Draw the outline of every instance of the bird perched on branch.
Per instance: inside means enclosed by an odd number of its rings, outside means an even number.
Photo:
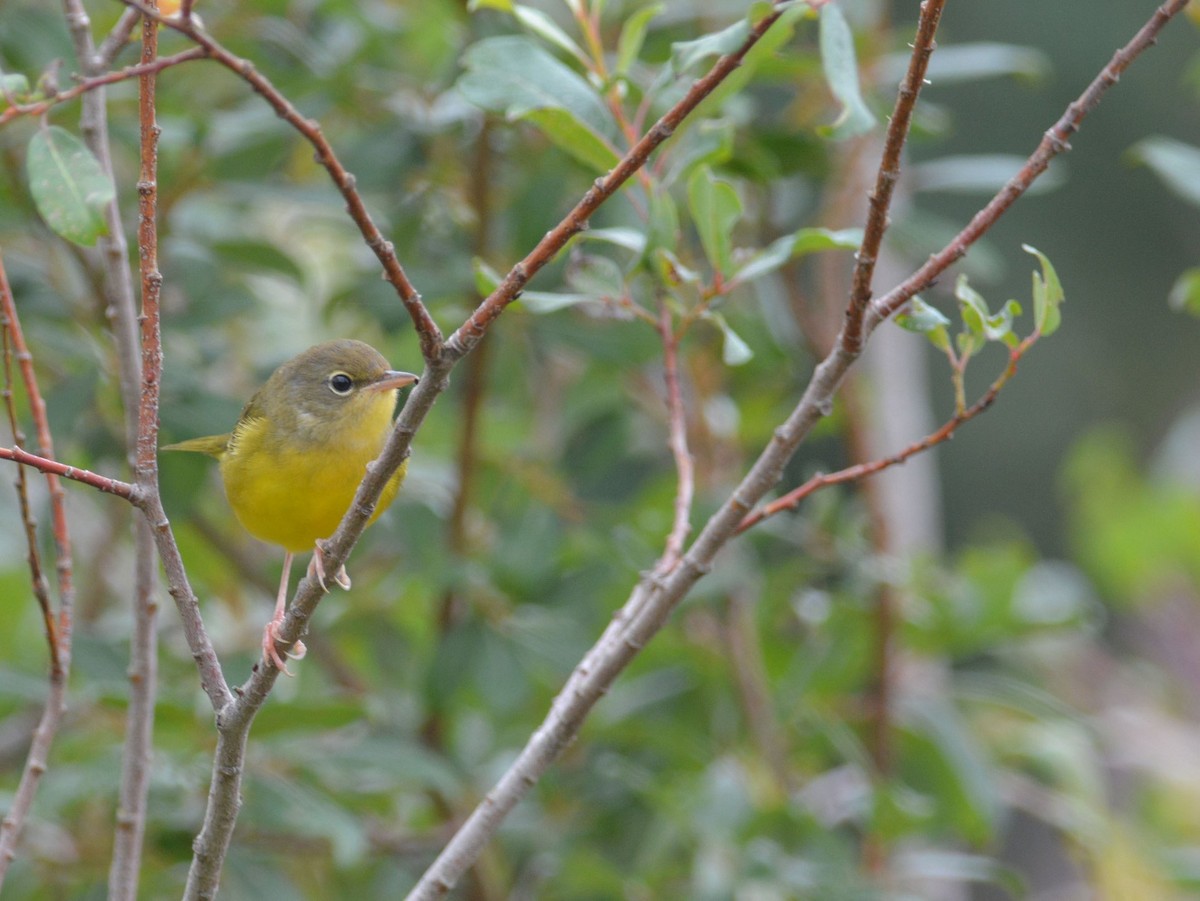
[[[240,523],[256,538],[285,548],[284,566],[273,616],[263,633],[263,655],[282,671],[289,673],[276,647],[279,625],[283,622],[293,554],[314,548],[308,572],[326,585],[322,541],[333,533],[349,508],[369,463],[378,457],[390,432],[398,390],[419,381],[416,375],[391,369],[386,359],[370,345],[356,340],[340,339],[316,345],[281,365],[245,406],[232,433],[187,440],[162,449],[204,453],[218,459],[227,497]],[[385,486],[369,524],[394,500],[407,469],[404,461]],[[333,577],[343,589],[351,588],[343,565]],[[302,657],[306,649],[297,640],[293,657]]]

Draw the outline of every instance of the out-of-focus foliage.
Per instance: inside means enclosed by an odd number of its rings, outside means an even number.
[[[222,886],[229,899],[395,898],[410,885],[540,722],[554,693],[661,548],[675,496],[655,315],[663,303],[678,328],[697,483],[696,523],[719,503],[795,402],[838,307],[858,232],[831,218],[879,134],[854,139],[888,111],[907,25],[888,29],[880,3],[829,3],[819,17],[798,4],[650,164],[503,316],[418,435],[405,490],[353,554],[354,589],[322,603],[295,680],[282,680],[253,730],[243,811]],[[1073,544],[1070,559],[1042,559],[1028,540],[1003,526],[987,541],[901,561],[875,553],[862,501],[853,490],[832,489],[738,541],[596,710],[580,740],[512,816],[462,892],[466,898],[923,898],[954,885],[1019,896],[1038,852],[1099,897],[1168,897],[1200,886],[1195,636],[1200,632],[1200,500],[1195,483],[1146,477],[1118,436],[1086,437],[1062,469]],[[645,128],[762,14],[737,3],[606,3],[600,24],[605,77],[568,5],[327,0],[198,5],[208,31],[258,68],[329,137],[441,327],[449,331],[626,148],[614,107]],[[224,431],[272,367],[315,341],[341,334],[369,340],[405,369],[420,361],[408,319],[307,146],[240,80],[210,62],[190,62],[159,78],[161,265],[164,276],[164,441]],[[80,594],[70,709],[4,897],[85,898],[101,894],[109,859],[126,693],[131,513],[117,500],[71,485]],[[0,131],[0,247],[43,382],[60,458],[100,472],[122,473],[125,458],[114,360],[102,296],[80,254],[44,225],[23,174],[38,122],[19,118]],[[238,530],[208,462],[180,455],[162,459],[163,494],[210,632],[235,683],[255,663],[279,557]],[[210,777],[214,731],[171,609],[164,616],[143,897],[177,896]],[[0,761],[11,793],[44,685],[45,659],[11,492],[0,500]],[[0,8],[0,70],[8,92],[29,91],[56,57],[77,68],[57,6],[11,0]],[[949,39],[932,72],[949,81],[1046,77],[1047,59],[1021,46],[953,47]],[[136,89],[129,81],[107,89],[118,193],[130,233],[136,219]],[[924,163],[917,186],[934,191],[996,187],[1020,162],[991,153]],[[884,754],[874,733],[880,591],[896,598],[890,737]],[[843,436],[853,414],[840,407],[785,475],[785,486],[847,462]],[[947,236],[918,195],[892,231],[890,250],[919,262]],[[930,147],[951,121],[936,92],[918,109],[917,138]],[[984,278],[1001,256],[1022,273],[1037,265],[1015,247],[989,248],[966,261]],[[481,402],[466,505],[460,441],[472,401]],[[976,306],[965,281],[959,299],[984,327],[1014,334]],[[99,35],[116,21],[120,5],[89,5]],[[64,104],[49,121],[77,135],[78,105]],[[1053,320],[1044,298],[1026,307],[1046,334]],[[1004,366],[990,345],[975,366]],[[164,29],[163,54],[186,45]],[[950,311],[950,289],[927,300]]]

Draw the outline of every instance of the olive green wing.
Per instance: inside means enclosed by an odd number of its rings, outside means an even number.
[[[232,436],[228,434],[208,436],[191,439],[161,447],[160,449],[166,451],[180,451],[200,453],[219,458],[226,452]]]

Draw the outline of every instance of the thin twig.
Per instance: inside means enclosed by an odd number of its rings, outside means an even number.
[[[726,646],[726,654],[750,735],[771,772],[781,795],[788,797],[797,789],[797,779],[788,762],[788,749],[772,698],[757,627],[753,614],[754,605],[746,590],[733,591],[726,600],[725,609],[726,614],[721,629]]]
[[[936,45],[935,38],[945,0],[923,0],[907,73],[900,86],[888,129],[875,187],[869,197],[869,211],[860,248],[857,254],[843,340],[852,354],[862,349],[862,318],[871,297],[873,276],[883,237],[889,223],[889,212],[895,187],[899,179],[901,154],[908,135],[917,99],[924,82],[929,60]]]
[[[660,302],[660,315],[658,327],[664,354],[664,376],[669,426],[669,446],[674,460],[677,477],[673,524],[665,542],[664,551],[654,570],[660,577],[670,573],[679,562],[691,530],[690,519],[695,487],[694,464],[688,445],[686,419],[679,374],[678,353],[678,339],[673,330],[672,316],[668,305],[664,300]]]
[[[134,486],[125,482],[62,463],[58,461],[31,453],[18,446],[9,448],[0,447],[0,459],[7,459],[23,465],[30,466],[46,474],[76,481],[100,490],[132,501],[136,493]]]
[[[653,637],[692,586],[709,570],[716,554],[733,536],[754,505],[780,480],[784,468],[815,424],[832,410],[833,395],[859,354],[840,339],[816,368],[800,400],[731,495],[709,520],[674,570],[666,578],[643,577],[601,637],[573,672],[538,729],[410,893],[410,901],[442,898],[451,891],[459,877],[475,859],[507,815],[576,736],[590,710],[639,651]],[[1175,0],[1155,13],[1156,31],[1185,5],[1186,0]],[[495,307],[505,302],[488,300],[472,318],[475,327],[485,327]],[[509,279],[523,284],[523,273],[518,266]],[[398,440],[393,443],[404,450],[408,443]],[[458,333],[446,342],[455,346]],[[422,384],[409,402],[412,407]],[[1134,55],[1149,45],[1143,42]]]
[[[147,813],[155,703],[157,695],[157,569],[155,564],[153,535],[144,517],[135,519],[136,571],[129,670],[130,692],[113,851],[109,875],[109,901],[136,901]],[[136,410],[126,410],[126,419],[136,421],[135,481],[142,495],[157,493],[158,382],[162,363],[158,339],[160,276],[157,266],[157,235],[156,226],[158,129],[155,116],[156,72],[148,68],[157,57],[158,25],[143,19],[141,63],[148,69],[139,79],[140,165],[138,185],[139,207],[138,246],[142,296],[142,342],[140,403]],[[126,363],[131,375],[137,372],[136,364]]]
[[[26,466],[18,466],[15,484],[18,500],[18,505],[28,548],[27,561],[30,567],[31,585],[42,615],[49,650],[51,669],[56,670],[61,668],[58,652],[57,628],[49,585],[45,575],[38,546],[36,523],[29,500]],[[24,447],[25,437],[19,422],[13,390],[10,321],[7,305],[0,312],[4,376],[3,399],[15,447]]]
[[[94,59],[96,69],[106,68],[112,64],[123,49],[128,45],[134,29],[141,18],[140,13],[132,9],[126,9],[96,52]]]
[[[58,92],[44,100],[27,104],[14,104],[0,112],[0,126],[20,116],[40,116],[56,106],[109,85],[140,77],[150,72],[158,72],[192,60],[203,59],[207,55],[203,48],[192,48],[171,56],[159,58],[149,65],[140,64],[90,77],[83,77],[71,88]]]
[[[50,605],[48,592],[39,592],[38,581],[44,584],[25,492],[21,498],[30,546],[31,573],[46,627],[50,661],[46,702],[33,734],[22,775],[8,811],[0,822],[0,887],[15,854],[15,847],[48,764],[49,751],[66,709],[66,690],[71,661],[74,603],[73,566],[64,492],[57,474],[46,473],[55,548],[55,565],[59,601],[57,614]],[[15,303],[3,264],[0,257],[0,312],[5,322],[5,366],[7,379],[9,341],[15,353],[41,450],[53,455],[53,445],[45,404],[33,367],[33,360],[25,341]],[[13,454],[26,454],[20,447],[13,447]],[[6,449],[0,448],[1,458]],[[11,390],[10,380],[5,385]]]
[[[993,405],[1003,387],[1016,372],[1019,361],[1038,337],[1035,333],[1010,352],[1009,361],[1005,369],[978,401],[950,418],[938,429],[894,454],[851,466],[829,474],[818,473],[793,490],[747,515],[737,527],[736,533],[741,534],[764,520],[784,511],[793,510],[810,495],[825,487],[857,481],[874,475],[891,467],[905,462],[912,457],[950,439],[961,425],[980,415]]]

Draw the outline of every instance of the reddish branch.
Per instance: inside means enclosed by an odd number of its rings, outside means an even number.
[[[135,522],[136,558],[136,584],[129,668],[130,694],[113,850],[109,874],[109,901],[136,901],[146,824],[157,680],[156,642],[158,607],[157,569],[154,557],[154,537],[145,518]],[[155,111],[157,73],[151,68],[157,57],[158,24],[143,20],[141,61],[145,70],[139,79],[140,165],[138,183],[138,254],[141,282],[141,366],[135,360],[122,360],[128,378],[133,379],[140,369],[139,408],[125,411],[127,422],[135,423],[134,476],[141,498],[157,497],[157,445],[159,385],[162,363],[159,339],[159,298],[162,279],[157,267],[157,231],[156,227],[158,130]]]
[[[873,276],[883,237],[889,223],[889,212],[895,187],[899,179],[901,154],[908,135],[917,98],[924,83],[929,60],[936,45],[935,38],[945,0],[925,0],[921,3],[919,20],[906,75],[900,86],[888,129],[875,187],[869,197],[869,211],[860,248],[857,254],[849,303],[847,307],[844,340],[848,352],[855,353],[861,351],[863,314],[871,298]]]
[[[179,64],[203,58],[207,55],[203,48],[196,47],[171,56],[157,59],[149,63],[142,63],[104,74],[90,77],[81,77],[74,86],[38,102],[12,105],[0,112],[0,126],[22,115],[39,116],[55,106],[102,87],[161,71]]]
[[[30,453],[19,447],[0,447],[0,459],[7,459],[23,465],[30,466],[46,474],[50,478],[60,477],[86,484],[101,491],[131,500],[135,500],[136,490],[133,485],[92,472],[62,463],[56,460]]]
[[[1027,338],[1016,348],[1011,351],[1008,366],[978,401],[949,419],[938,429],[894,454],[852,466],[832,473],[815,475],[803,484],[772,502],[761,507],[744,517],[735,532],[741,534],[764,520],[781,512],[794,509],[809,496],[822,488],[857,481],[874,475],[893,466],[903,463],[912,457],[950,439],[961,425],[975,418],[992,406],[1003,387],[1016,372],[1019,361],[1039,336],[1035,333]]]

